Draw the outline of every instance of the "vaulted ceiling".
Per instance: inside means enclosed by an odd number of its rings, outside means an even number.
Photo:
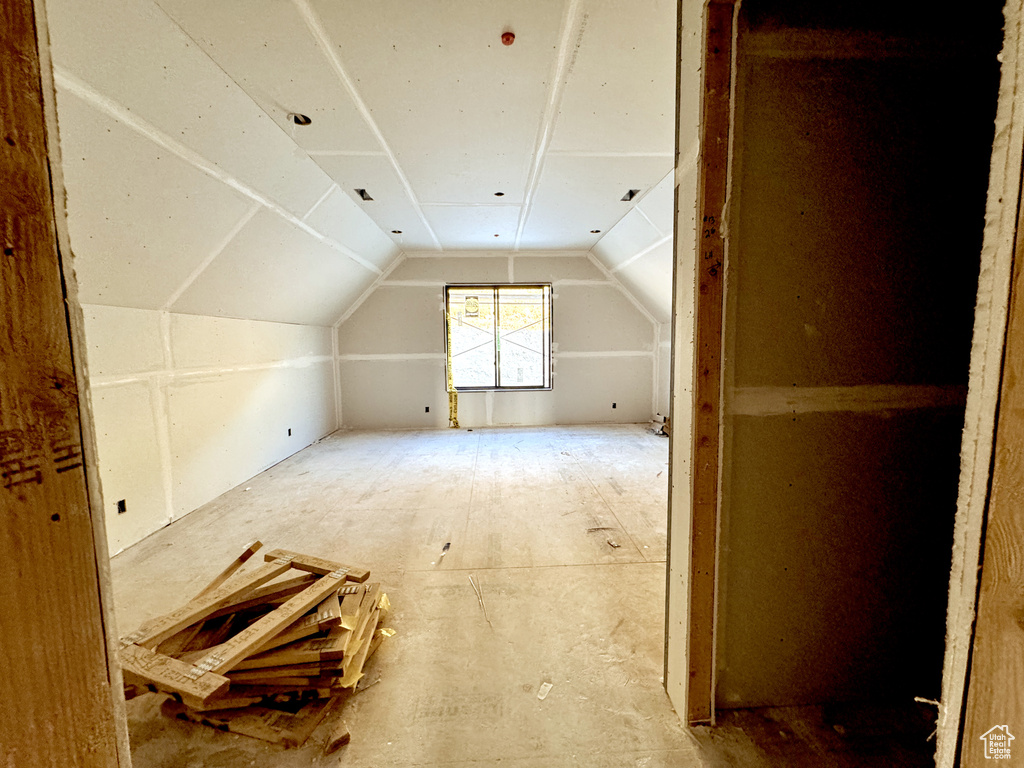
[[[675,100],[675,3],[668,0],[518,0],[372,0],[48,0],[73,250],[84,302],[318,324],[331,324],[402,252],[455,250],[592,251],[658,318],[667,319],[670,287]],[[514,32],[513,45],[503,45],[502,33]]]

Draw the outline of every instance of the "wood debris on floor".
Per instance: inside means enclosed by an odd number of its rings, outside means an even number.
[[[264,564],[241,568],[263,545],[256,541],[194,598],[169,613],[149,621],[121,641],[120,653],[127,699],[151,691],[170,695],[162,708],[165,715],[291,747],[302,745],[319,724],[337,712],[362,679],[365,662],[393,631],[382,626],[390,604],[378,583],[368,583],[369,571],[294,552],[275,550],[264,555]],[[348,734],[343,722],[326,741],[328,751],[347,742]]]

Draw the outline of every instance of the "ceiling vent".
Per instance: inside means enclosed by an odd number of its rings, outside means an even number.
[[[311,118],[303,114],[297,113],[290,113],[288,117],[291,121],[297,125],[302,126],[307,126],[311,124]]]
[[[630,202],[640,193],[640,189],[630,189],[621,199],[621,201],[626,202]]]
[[[364,201],[372,201],[373,199],[368,193],[366,189],[358,188],[354,190],[357,195]]]

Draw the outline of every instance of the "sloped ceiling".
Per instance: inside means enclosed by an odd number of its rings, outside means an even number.
[[[675,3],[663,0],[470,1],[440,4],[421,0],[48,0],[72,243],[83,302],[322,325],[331,324],[404,250],[590,250],[659,318],[668,315],[672,247],[661,241],[671,232],[675,91]],[[293,123],[295,112],[312,118],[306,127]],[[503,31],[515,32],[514,45],[502,45]],[[620,200],[630,188],[640,192],[630,203]]]

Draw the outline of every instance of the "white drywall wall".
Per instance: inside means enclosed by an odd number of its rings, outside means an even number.
[[[512,392],[466,392],[459,395],[459,419],[461,426],[648,421],[668,394],[664,379],[665,355],[659,344],[660,327],[624,287],[588,254],[575,252],[529,253],[460,252],[408,258],[391,271],[336,330],[342,425],[352,428],[399,427],[446,427],[448,422],[445,364],[443,286],[447,283],[551,282],[553,287],[553,338],[554,382],[552,391]]]
[[[70,236],[83,303],[324,326],[334,322],[398,255],[398,247],[348,194],[295,143],[294,136],[281,127],[152,1],[54,0],[48,3]]]
[[[175,314],[150,310],[88,305],[84,307],[91,389],[110,552],[117,552],[333,431],[336,425],[331,328]],[[123,499],[128,510],[120,515],[115,505]]]

